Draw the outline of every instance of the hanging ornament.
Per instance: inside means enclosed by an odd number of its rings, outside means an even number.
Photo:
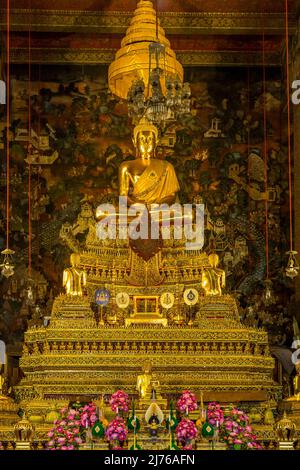
[[[263,116],[264,138],[264,184],[266,194],[268,189],[268,143],[267,120],[267,115],[266,98],[267,94],[266,77],[265,50],[265,33],[263,29],[263,72]],[[265,286],[265,289],[263,293],[263,304],[267,307],[275,303],[271,279],[270,281],[269,276],[269,207],[268,200],[266,197],[265,202],[265,239],[266,247],[265,245],[266,263],[266,278],[264,282]]]
[[[2,268],[1,270],[1,274],[7,278],[8,278],[14,275],[14,269],[15,267],[13,263],[12,262],[12,256],[15,252],[12,250],[8,248],[7,248],[0,253],[4,256],[3,260],[3,262],[0,266]]]
[[[287,266],[285,269],[286,276],[292,279],[293,279],[298,276],[299,272],[299,265],[297,261],[296,256],[298,253],[297,251],[292,250],[287,252],[288,256],[289,255]]]
[[[286,276],[293,279],[299,274],[299,265],[296,258],[297,252],[293,250],[294,243],[293,238],[293,182],[292,177],[293,173],[292,164],[292,150],[291,137],[292,133],[291,128],[291,104],[290,81],[290,69],[289,60],[290,56],[289,51],[289,11],[288,0],[285,0],[285,34],[286,56],[286,80],[287,114],[288,138],[288,171],[289,193],[289,242],[290,248],[287,253],[289,256],[287,267],[285,269]]]
[[[269,306],[274,304],[276,301],[274,294],[272,281],[269,279],[264,280],[265,288],[263,295],[263,302],[265,306]]]
[[[10,136],[10,67],[10,0],[7,0],[6,5],[6,22],[7,26],[6,47],[6,80],[7,84],[6,91],[6,248],[1,253],[3,256],[3,262],[0,266],[1,268],[1,273],[4,277],[8,278],[14,275],[14,265],[12,262],[12,256],[15,252],[9,248],[10,224]]]

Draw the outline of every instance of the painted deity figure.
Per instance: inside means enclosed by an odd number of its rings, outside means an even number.
[[[172,204],[176,198],[176,194],[180,189],[176,174],[173,165],[168,162],[155,158],[155,152],[158,142],[158,129],[144,118],[143,118],[135,128],[133,142],[136,149],[136,159],[134,160],[123,162],[119,171],[119,186],[120,196],[127,196],[129,204],[139,203],[146,204],[163,203]]]
[[[71,265],[72,266],[64,270],[63,275],[63,288],[65,286],[66,294],[72,296],[82,296],[83,292],[82,288],[86,286],[86,281],[87,279],[86,272],[79,267],[80,255],[76,253],[73,253],[70,258]]]
[[[205,291],[206,295],[222,295],[222,290],[225,286],[225,271],[217,267],[219,262],[219,257],[216,253],[209,254],[209,261],[210,267],[205,267],[202,276],[202,286]]]

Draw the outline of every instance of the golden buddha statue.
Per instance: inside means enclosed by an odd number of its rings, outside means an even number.
[[[219,256],[215,253],[213,253],[208,256],[210,267],[205,267],[203,271],[202,278],[202,287],[205,291],[206,295],[222,295],[222,290],[225,286],[225,271],[217,267],[219,262]]]
[[[63,288],[65,286],[66,294],[72,296],[82,296],[83,294],[82,287],[85,287],[87,278],[85,271],[78,267],[80,260],[80,255],[74,252],[70,257],[71,267],[64,270],[63,275]]]
[[[0,397],[4,395],[4,385],[6,380],[4,376],[4,374],[3,376],[0,372]]]
[[[140,203],[144,204],[165,203],[171,204],[175,201],[176,195],[180,188],[173,165],[166,161],[155,159],[155,151],[158,141],[158,129],[144,118],[140,122],[134,129],[134,135],[133,142],[136,148],[137,154],[137,159],[124,162],[120,165],[119,176],[120,196],[127,196],[129,204]]]
[[[144,400],[151,391],[150,388],[152,380],[152,371],[151,362],[149,361],[144,364],[143,369],[143,374],[138,376],[137,379],[137,384],[136,388],[139,393],[139,396]]]
[[[297,372],[293,379],[293,388],[294,394],[285,400],[290,401],[300,401],[300,364],[297,364],[295,367]]]

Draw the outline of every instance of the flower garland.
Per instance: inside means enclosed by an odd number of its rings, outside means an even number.
[[[117,413],[117,415],[120,411],[127,412],[128,412],[129,408],[129,396],[123,390],[119,390],[112,394],[112,395],[109,402],[111,407],[112,411]]]
[[[110,422],[106,430],[105,434],[106,438],[110,441],[116,441],[123,442],[126,440],[128,432],[125,422],[123,418],[117,416],[117,417]]]
[[[197,437],[198,433],[198,431],[194,423],[194,422],[187,418],[183,418],[180,422],[176,428],[176,433],[178,441],[184,444],[184,448],[190,447],[191,445],[191,441]]]
[[[185,412],[187,415],[189,411],[190,412],[194,411],[198,408],[197,401],[195,394],[188,390],[184,390],[177,402],[177,407],[180,412]]]

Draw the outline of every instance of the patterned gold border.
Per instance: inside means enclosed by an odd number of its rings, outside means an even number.
[[[77,65],[82,64],[93,65],[109,65],[114,59],[116,50],[106,49],[74,49],[52,48],[35,48],[31,50],[31,63],[42,64],[72,64]],[[183,66],[263,66],[262,58],[262,54],[258,52],[222,51],[177,51],[177,57]],[[20,64],[28,62],[28,48],[13,48],[11,51],[11,62]],[[267,52],[265,58],[265,63],[269,66],[277,66],[281,64],[281,57],[279,52]]]
[[[161,23],[168,34],[262,34],[263,29],[266,34],[283,34],[285,27],[284,15],[280,13],[222,13],[194,12],[190,13],[182,12],[165,12],[160,14]],[[30,23],[32,31],[79,32],[116,33],[124,33],[130,22],[133,12],[116,11],[106,12],[71,10],[73,11],[57,10],[11,9],[11,31],[27,31]],[[293,35],[296,30],[296,15],[290,15],[290,31]],[[0,25],[5,26],[5,10],[0,15]]]

